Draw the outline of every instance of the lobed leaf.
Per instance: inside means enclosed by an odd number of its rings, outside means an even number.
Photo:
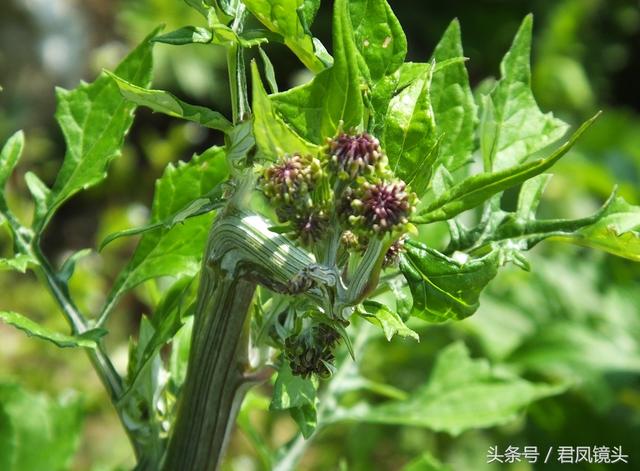
[[[480,125],[480,143],[486,171],[499,171],[521,164],[527,157],[560,139],[568,129],[567,124],[554,117],[552,113],[545,114],[540,111],[531,90],[531,73],[530,62],[533,18],[529,14],[524,20],[514,39],[513,44],[501,63],[501,78],[489,95],[484,97],[482,103],[482,113]]]
[[[548,157],[525,163],[492,173],[484,173],[470,177],[454,186],[442,194],[415,217],[412,222],[420,224],[450,219],[463,212],[479,205],[494,195],[521,183],[542,173],[552,166],[569,151],[578,138],[592,125],[599,115],[599,113],[586,122],[572,135],[570,139],[561,146]]]
[[[64,161],[53,186],[46,198],[46,214],[38,214],[34,226],[37,233],[43,229],[56,211],[64,202],[80,190],[94,186],[106,178],[106,171],[110,162],[119,156],[124,138],[132,123],[135,105],[122,97],[114,81],[103,72],[92,84],[83,83],[72,91],[57,89],[58,104],[56,118],[64,135],[67,149]],[[124,80],[138,86],[146,87],[150,84],[152,68],[152,44],[149,39],[157,34],[155,30],[133,51],[124,60],[115,70],[115,74]]]
[[[407,327],[400,316],[396,313],[392,311],[382,304],[374,301],[366,301],[361,304],[364,311],[359,313],[364,319],[373,324],[378,326],[382,329],[387,340],[390,341],[395,335],[399,335],[403,337],[410,337],[419,342],[419,335],[414,331]]]

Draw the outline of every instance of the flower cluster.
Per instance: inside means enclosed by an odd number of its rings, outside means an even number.
[[[294,154],[282,157],[277,163],[264,169],[259,181],[262,191],[274,206],[277,215],[280,222],[292,224],[294,234],[304,245],[309,245],[322,236],[328,220],[326,212],[313,201],[313,193],[323,175],[323,170],[320,162],[317,158],[307,155]]]
[[[335,359],[333,352],[340,338],[340,334],[332,327],[324,323],[313,325],[305,330],[301,334],[288,337],[285,342],[285,356],[294,375],[301,376],[306,378],[312,374],[316,374],[321,377],[328,377],[331,373],[331,368]]]

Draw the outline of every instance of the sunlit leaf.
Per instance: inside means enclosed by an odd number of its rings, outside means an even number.
[[[500,252],[494,251],[480,258],[474,259],[464,255],[467,260],[458,260],[446,256],[422,244],[410,241],[406,245],[406,253],[402,255],[400,268],[408,283],[413,297],[412,315],[433,322],[440,322],[451,319],[462,319],[471,315],[478,309],[480,293],[496,275],[501,262]]]
[[[529,156],[561,138],[569,127],[550,113],[545,114],[540,111],[531,90],[531,74],[530,61],[532,28],[533,20],[530,14],[524,20],[509,51],[505,56],[501,64],[501,78],[489,95],[485,97],[482,103],[482,113],[480,127],[481,148],[486,171],[500,171],[520,164]]]
[[[224,116],[217,112],[201,106],[191,105],[178,99],[168,92],[160,90],[152,90],[137,86],[123,79],[116,75],[107,72],[110,77],[116,82],[121,92],[124,97],[137,105],[148,107],[154,111],[169,115],[175,117],[195,122],[203,126],[225,132],[229,132],[233,126]]]
[[[135,105],[122,97],[116,84],[107,74],[103,73],[91,84],[82,83],[72,91],[58,89],[56,118],[63,132],[67,146],[67,152],[51,192],[47,194],[47,212],[37,219],[35,225],[36,231],[40,230],[46,225],[60,205],[79,191],[95,185],[105,179],[108,166],[111,161],[119,156],[124,138],[132,123]],[[152,68],[152,44],[149,39],[155,35],[155,30],[116,68],[115,75],[137,86],[147,87],[150,83]]]
[[[297,133],[307,140],[319,145],[324,144],[327,137],[333,137],[342,121],[345,129],[361,126],[363,116],[363,103],[359,79],[358,54],[354,41],[352,28],[348,12],[348,2],[344,0],[337,0],[334,5],[333,24],[333,34],[334,62],[333,66],[317,75],[311,82],[272,96],[276,110]]]
[[[73,347],[78,347],[95,348],[97,341],[108,332],[103,329],[94,329],[87,331],[80,335],[68,335],[53,331],[45,327],[18,313],[6,311],[0,311],[0,320],[21,330],[29,336],[36,337],[50,342],[62,348]]]

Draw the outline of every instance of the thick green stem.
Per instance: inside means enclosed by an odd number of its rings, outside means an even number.
[[[287,290],[290,282],[313,262],[306,252],[296,248],[284,237],[269,231],[267,222],[260,217],[229,208],[218,217],[211,230],[203,264],[187,375],[181,396],[176,422],[171,437],[163,470],[210,471],[218,467],[245,391],[253,382],[247,359],[248,340],[243,331],[258,281],[267,283],[274,289]]]
[[[203,471],[216,469],[220,462],[239,406],[243,398],[246,366],[243,362],[245,345],[241,341],[243,328],[256,286],[253,282],[229,278],[216,272],[216,267],[208,267],[204,270],[198,309],[195,320],[187,377],[177,419],[164,468],[168,470]]]

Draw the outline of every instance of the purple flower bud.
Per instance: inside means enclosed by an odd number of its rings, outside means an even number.
[[[360,198],[352,200],[353,211],[360,214],[362,223],[367,227],[377,233],[391,232],[398,227],[408,223],[408,218],[414,208],[415,194],[407,192],[405,183],[401,181],[396,182],[364,183],[361,192]]]
[[[328,151],[334,167],[343,178],[349,178],[354,179],[358,176],[373,173],[377,167],[382,166],[386,161],[386,157],[380,147],[379,140],[367,133],[352,135],[342,133],[335,138],[329,141]]]
[[[312,204],[310,195],[321,171],[319,161],[311,156],[302,156],[298,154],[285,156],[277,163],[265,169],[260,179],[260,182],[265,196],[277,203],[291,204],[297,206],[310,207]]]

